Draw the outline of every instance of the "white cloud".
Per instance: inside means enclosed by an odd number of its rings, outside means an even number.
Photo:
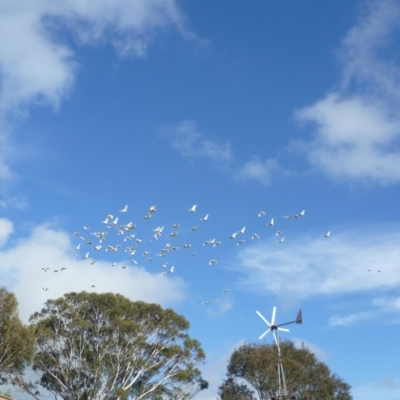
[[[5,218],[0,218],[0,247],[4,245],[8,240],[9,236],[13,233],[14,229],[14,225],[13,225],[12,221],[9,220]]]
[[[400,137],[400,91],[400,66],[380,54],[382,50],[387,51],[391,36],[399,26],[400,5],[393,0],[367,1],[366,10],[355,27],[347,34],[338,53],[342,66],[343,78],[338,91],[334,91],[312,105],[297,111],[296,116],[301,124],[313,124],[315,128],[315,138],[304,147],[311,165],[331,177],[338,179],[370,180],[384,184],[400,182],[400,149],[398,145]]]
[[[69,235],[59,230],[43,225],[35,228],[27,238],[21,239],[14,245],[0,252],[0,273],[2,284],[15,293],[19,302],[20,316],[26,320],[34,312],[40,310],[47,298],[57,298],[68,292],[75,291],[83,291],[110,292],[119,293],[133,300],[140,300],[168,305],[177,303],[183,300],[185,296],[186,288],[184,281],[180,278],[161,277],[160,274],[153,274],[141,267],[133,267],[123,270],[119,267],[111,268],[110,262],[97,259],[96,264],[92,266],[87,260],[83,260],[74,250]],[[41,287],[48,287],[49,291],[42,291]],[[46,273],[40,269],[50,267]],[[90,288],[93,283],[96,288]],[[56,268],[60,272],[53,272]],[[61,268],[67,269],[61,272]]]
[[[181,154],[182,156],[187,157],[201,158],[202,157],[211,159],[218,162],[228,162],[232,160],[232,156],[231,147],[229,142],[223,143],[218,143],[209,139],[204,139],[203,135],[198,131],[195,121],[182,121],[179,125],[165,127],[159,131],[162,136],[167,136],[171,141],[172,147],[176,148]]]
[[[0,155],[0,180],[11,180],[13,175],[8,165],[5,150],[11,129],[9,122],[26,114],[27,108],[31,103],[51,105],[57,108],[72,88],[78,67],[73,50],[62,37],[62,29],[66,29],[79,45],[92,45],[106,43],[111,43],[122,57],[130,55],[141,57],[145,55],[149,44],[153,41],[158,30],[173,26],[185,37],[193,39],[193,35],[185,29],[182,15],[175,0],[117,0],[113,1],[103,0],[90,1],[86,0],[68,0],[61,2],[55,2],[51,0],[21,1],[4,0],[0,2],[0,88],[0,142],[3,149]]]
[[[263,185],[269,185],[271,182],[273,173],[280,169],[278,161],[274,159],[268,159],[263,161],[258,157],[254,156],[240,168],[235,178],[240,181],[251,180],[260,182]]]
[[[265,294],[269,293],[288,298],[309,298],[317,296],[336,296],[348,293],[362,292],[379,289],[388,289],[400,287],[400,272],[398,262],[400,255],[400,236],[397,232],[391,233],[386,229],[379,230],[376,226],[374,230],[365,229],[342,232],[333,232],[328,240],[320,235],[304,237],[286,237],[284,243],[276,243],[273,239],[269,241],[263,240],[246,248],[239,253],[238,265],[234,267],[245,275],[242,284],[252,291]]]
[[[157,29],[173,24],[183,32],[182,17],[175,0],[118,0],[111,2],[106,0],[90,1],[67,0],[61,4],[46,0],[35,1],[23,0],[19,2],[5,1],[0,6],[0,35],[3,39],[0,44],[0,61],[1,81],[0,110],[4,112],[24,103],[35,101],[45,102],[56,106],[68,92],[73,82],[76,67],[73,51],[63,43],[59,30],[61,26],[69,28],[72,34],[79,39],[79,43],[91,45],[100,42],[110,42],[122,50],[123,54],[143,56]]]

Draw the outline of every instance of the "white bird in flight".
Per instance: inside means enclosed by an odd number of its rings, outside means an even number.
[[[118,222],[118,217],[117,217],[113,220],[115,221],[112,221],[110,225],[114,227],[115,226],[117,226]]]
[[[199,220],[206,221],[207,221],[209,217],[209,214],[205,214],[207,215]]]
[[[322,237],[329,238],[331,233],[330,231],[329,231]]]
[[[255,232],[252,236],[252,239],[259,239],[259,235],[256,233]]]
[[[116,246],[110,246],[112,245],[107,246],[106,251],[108,252],[112,251],[110,252],[115,252],[121,247],[118,243]]]
[[[128,210],[128,205],[125,205],[123,209],[119,210],[119,212],[121,212],[126,213]]]
[[[48,291],[48,288],[46,287],[42,287],[43,292],[44,291]]]
[[[270,222],[266,225],[270,226],[274,226],[274,218],[271,218]]]
[[[258,217],[261,217],[266,215],[267,214],[263,211],[261,211],[258,213]]]
[[[104,221],[101,221],[102,223],[107,224],[114,218],[113,215],[108,215],[105,219]]]
[[[209,261],[209,265],[211,265],[217,263],[217,260],[216,259],[212,259]]]
[[[86,259],[88,259],[89,255],[89,252],[88,252],[81,258]]]
[[[196,212],[197,205],[196,204],[192,206],[188,211],[191,212]]]

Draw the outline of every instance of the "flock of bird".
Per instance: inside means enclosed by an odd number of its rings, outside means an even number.
[[[145,238],[139,236],[136,223],[122,221],[128,213],[129,206],[125,205],[116,215],[109,214],[102,222],[102,229],[94,231],[88,226],[83,226],[83,234],[77,231],[72,234],[79,241],[74,248],[75,251],[82,252],[80,257],[91,265],[96,264],[96,257],[92,255],[104,251],[110,253],[122,252],[126,253],[125,258],[132,257],[130,262],[136,265],[143,262],[152,262],[156,259],[163,259],[178,250],[188,250],[192,248],[192,243],[188,241],[180,245],[176,244],[176,238],[182,233],[190,234],[199,230],[201,224],[206,224],[209,219],[209,213],[196,220],[200,222],[185,232],[181,232],[179,223],[172,224],[171,231],[166,235],[164,226],[156,226],[146,238],[152,242],[161,243],[161,239],[165,237],[166,241],[153,256],[150,250],[140,250],[147,242]],[[239,246],[243,245],[246,241],[246,225],[235,231],[228,236],[229,240]],[[163,271],[159,273],[163,276],[176,273],[175,266],[166,261],[158,265]],[[204,240],[202,245],[214,248],[219,247],[223,241],[213,238]],[[153,205],[148,208],[147,213],[143,216],[142,221],[151,220],[157,211],[157,206]],[[287,220],[304,218],[305,214],[305,209],[296,214],[282,216]],[[276,242],[284,243],[285,238],[281,230],[275,230]],[[270,218],[266,224],[267,227],[275,228],[275,218]],[[254,232],[250,235],[251,240],[261,239],[259,234]],[[210,266],[218,263],[217,258],[211,258],[207,261]],[[187,212],[197,214],[197,205],[193,205]],[[265,211],[258,211],[258,218],[266,217]],[[52,271],[55,273],[65,271],[66,267]],[[113,268],[117,267],[118,263],[114,261],[109,265]],[[121,269],[128,269],[128,264],[122,264]],[[196,257],[196,252],[190,252],[190,257]],[[202,304],[209,305],[212,300],[207,300]],[[330,238],[330,231],[322,237]],[[221,291],[226,294],[229,290],[225,288]],[[48,287],[43,287],[42,291],[48,291]],[[42,268],[46,273],[50,268]],[[115,241],[110,244],[112,235]],[[142,260],[137,260],[141,253]],[[94,283],[90,287],[95,288]]]

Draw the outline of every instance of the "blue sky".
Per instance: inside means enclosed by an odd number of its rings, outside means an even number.
[[[243,341],[256,342],[266,326],[254,311],[258,310],[269,319],[273,306],[278,306],[277,321],[290,321],[301,307],[305,324],[293,327],[284,337],[309,346],[336,373],[351,385],[355,400],[400,400],[400,375],[398,370],[400,309],[399,187],[400,179],[400,64],[398,59],[400,3],[394,0],[368,1],[246,1],[174,0],[96,1],[69,0],[60,5],[49,1],[1,0],[0,5],[0,271],[2,284],[18,295],[21,315],[25,320],[47,300],[71,291],[119,292],[134,300],[154,301],[180,312],[191,322],[191,335],[201,341],[208,357],[203,376],[210,381],[210,389],[197,397],[201,400],[215,399],[231,351]],[[137,227],[118,236],[118,228],[107,228],[103,221],[110,213],[120,226],[132,221]],[[100,250],[93,249],[99,240],[90,233],[108,231]],[[155,241],[151,239],[157,227],[165,227]],[[305,210],[304,217],[287,219],[282,216],[295,215]],[[154,204],[156,208],[150,219],[143,219]],[[216,247],[203,242],[214,239],[222,243]],[[163,248],[179,248],[160,257]],[[126,247],[137,247],[135,255],[125,252]],[[120,243],[118,252],[103,251]],[[160,274],[174,265],[174,273]],[[233,240],[229,236],[245,227]],[[119,212],[127,204],[128,212]],[[187,211],[196,204],[196,212]]]

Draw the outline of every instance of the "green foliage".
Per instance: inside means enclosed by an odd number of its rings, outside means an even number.
[[[196,366],[204,361],[205,355],[198,341],[188,336],[189,322],[171,309],[162,309],[159,305],[132,301],[120,295],[111,293],[101,294],[81,292],[65,294],[62,298],[47,301],[45,308],[31,316],[31,321],[35,326],[37,338],[37,351],[33,364],[33,369],[40,374],[40,385],[62,399],[73,400],[105,399],[109,400],[183,398],[189,398],[197,391],[205,388],[204,380]]]
[[[272,345],[245,344],[235,350],[231,356],[228,366],[227,377],[219,389],[220,400],[250,400],[254,399],[269,400],[277,393],[278,385],[277,365],[278,361],[276,346]],[[313,353],[303,345],[300,349],[295,347],[294,343],[285,341],[280,344],[282,356],[282,362],[285,374],[287,389],[290,394],[296,394],[298,400],[351,400],[350,386],[336,375],[331,373],[328,367],[317,359]]]
[[[18,303],[14,294],[8,291],[4,288],[0,288],[0,384],[4,384],[13,379],[14,376],[22,372],[27,364],[33,356],[35,338],[33,328],[25,326],[20,320],[18,314]]]

